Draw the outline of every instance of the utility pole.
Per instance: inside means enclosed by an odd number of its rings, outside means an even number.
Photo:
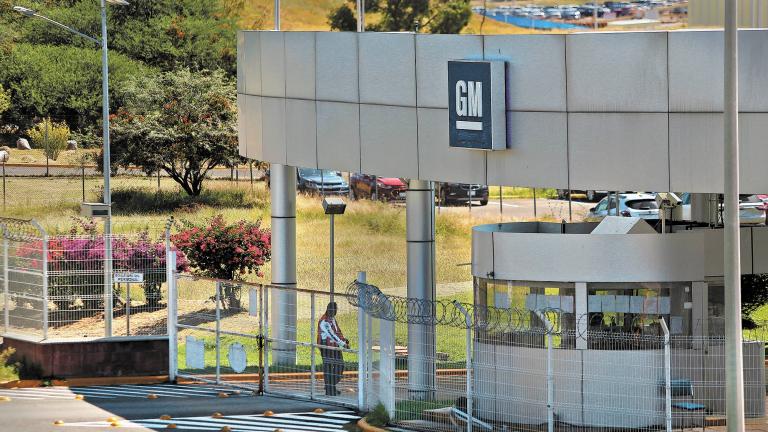
[[[738,0],[725,0],[724,52],[724,196],[724,278],[726,330],[726,420],[728,432],[743,432],[745,427],[741,310],[740,228],[738,205],[739,189],[738,74]]]

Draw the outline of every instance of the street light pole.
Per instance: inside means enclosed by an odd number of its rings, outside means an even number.
[[[36,17],[100,45],[102,52],[102,116],[103,138],[103,176],[104,180],[103,203],[109,207],[111,203],[111,196],[110,181],[111,169],[109,121],[109,90],[108,67],[107,20],[106,3],[117,5],[128,5],[127,0],[100,0],[101,24],[101,40],[91,37],[63,24],[42,15],[31,9],[20,6],[14,6],[13,10],[22,14],[27,17]],[[112,312],[113,301],[112,276],[111,208],[104,222],[105,248],[104,278],[105,324],[105,337],[112,336]]]
[[[112,278],[113,259],[111,235],[111,193],[110,182],[111,172],[109,104],[108,53],[107,28],[106,0],[100,0],[101,12],[101,39],[102,61],[102,112],[103,134],[103,177],[104,181],[103,202],[107,207],[108,216],[104,219],[105,253],[104,273],[105,281],[105,337],[112,337],[113,297],[114,296]]]
[[[739,189],[738,73],[738,0],[725,0],[724,51],[724,195],[724,278],[726,329],[726,420],[728,432],[743,432],[745,427],[741,310],[740,228],[738,205]]]

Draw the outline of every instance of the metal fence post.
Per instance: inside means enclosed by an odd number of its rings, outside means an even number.
[[[3,226],[3,244],[2,248],[3,252],[3,281],[4,303],[4,325],[5,333],[9,332],[10,324],[10,315],[9,274],[9,268],[8,270],[9,260],[8,256],[9,250],[9,244],[7,227]]]
[[[166,243],[166,277],[168,289],[167,310],[168,315],[167,324],[168,341],[169,345],[169,380],[175,382],[177,377],[178,367],[177,327],[178,316],[177,311],[177,299],[176,263],[176,253],[171,251],[170,242]]]
[[[365,298],[363,290],[358,290],[358,297],[359,306],[358,311],[358,410],[365,410],[365,393],[366,389],[365,376],[366,376],[365,369],[367,365],[366,356],[367,344],[365,340],[366,336],[366,327]],[[358,274],[357,282],[362,284],[366,283],[366,273],[361,271]]]
[[[112,259],[112,244],[111,229],[110,225],[111,221],[108,217],[105,221],[104,248],[104,305],[105,327],[105,337],[111,337],[113,334],[113,300],[114,296],[112,278],[112,270],[113,266]]]
[[[664,355],[665,389],[665,424],[667,432],[672,432],[672,404],[671,381],[671,361],[670,338],[670,333],[667,324],[663,318],[659,320],[664,333]]]
[[[311,370],[310,381],[311,379],[310,395],[311,399],[315,399],[316,373],[316,356],[315,352],[316,348],[316,327],[315,329],[316,315],[315,294],[313,291],[310,296],[311,307],[310,314],[311,314],[310,321],[310,350]]]
[[[216,321],[215,326],[215,345],[216,361],[215,380],[217,384],[221,384],[221,378],[220,374],[221,362],[220,356],[221,352],[220,330],[221,320],[221,282],[217,280],[216,284],[215,303],[215,317]]]
[[[553,337],[554,327],[548,319],[545,314],[538,310],[535,312],[538,317],[544,324],[547,335],[547,364],[546,368],[547,372],[546,378],[547,386],[547,416],[548,432],[554,432],[554,388],[553,365]]]
[[[46,233],[43,237],[42,254],[42,274],[43,280],[42,289],[42,293],[43,335],[43,339],[47,339],[49,322],[48,303],[49,294],[48,291],[49,287],[48,268],[48,237]]]
[[[270,349],[269,332],[269,289],[268,285],[263,287],[264,291],[262,299],[262,310],[263,316],[262,320],[264,328],[263,334],[264,346],[263,350],[264,362],[264,369],[263,390],[265,393],[269,391],[269,353]]]
[[[466,362],[465,366],[466,370],[465,375],[466,379],[467,419],[467,432],[472,432],[474,420],[473,413],[473,398],[472,355],[472,322],[468,312],[461,303],[455,300],[452,302],[456,308],[462,313],[465,318],[466,328],[466,348],[465,350]]]

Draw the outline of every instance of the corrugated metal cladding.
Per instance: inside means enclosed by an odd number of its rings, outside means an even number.
[[[466,35],[418,35],[402,33],[242,32],[238,38],[238,79],[241,155],[269,162],[419,179],[471,183],[581,189],[722,192],[723,138],[723,54],[722,31],[700,31],[490,36]],[[448,59],[504,59],[507,63],[507,150],[488,152],[448,147],[447,78]],[[743,193],[768,193],[768,30],[742,30],[741,35],[741,185]]]
[[[688,6],[688,18],[690,27],[722,27],[724,22],[724,8],[725,0],[690,0]],[[739,0],[739,26],[745,28],[764,28],[768,27],[768,0]]]

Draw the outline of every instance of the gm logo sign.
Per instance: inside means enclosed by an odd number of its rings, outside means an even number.
[[[449,137],[450,147],[454,147],[487,150],[500,150],[506,148],[505,63],[500,61],[480,61],[458,60],[448,62],[449,108]]]

